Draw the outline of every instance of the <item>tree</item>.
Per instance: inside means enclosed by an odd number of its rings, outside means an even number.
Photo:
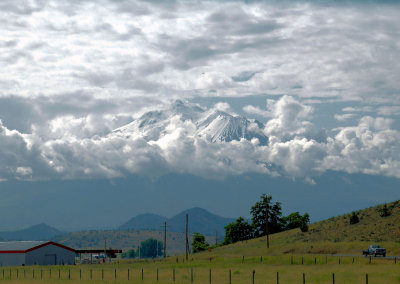
[[[133,249],[128,250],[127,252],[123,252],[122,254],[122,258],[135,258],[135,250]]]
[[[251,239],[253,236],[253,229],[251,225],[246,221],[245,222],[243,217],[239,217],[236,221],[231,223],[226,226],[225,227],[225,237],[223,243],[224,245],[233,243],[244,240]]]
[[[140,250],[140,257],[147,258],[154,258],[162,255],[163,245],[163,243],[152,238],[150,238],[146,240],[141,242],[140,246],[141,247],[136,250]],[[139,255],[139,251],[137,251],[135,255]]]
[[[287,230],[298,228],[300,228],[302,232],[307,232],[308,230],[308,224],[310,221],[309,215],[310,214],[306,213],[302,216],[299,212],[294,212],[287,216],[282,218],[282,222],[284,225],[284,229]]]
[[[256,204],[252,206],[250,212],[252,216],[252,224],[254,232],[254,237],[258,237],[266,235],[266,203],[268,203],[268,230],[270,234],[279,232],[283,230],[283,226],[281,217],[282,215],[281,203],[277,202],[274,204],[271,203],[272,197],[265,194],[262,194],[260,198],[261,200],[256,203]]]
[[[383,206],[378,208],[377,210],[379,213],[381,217],[387,217],[391,215],[393,207],[388,207],[386,203]]]
[[[354,224],[359,223],[359,218],[357,214],[355,213],[357,212],[352,212],[352,215],[350,217],[350,224]]]
[[[206,250],[211,246],[206,242],[205,237],[205,236],[199,233],[195,232],[193,236],[192,247],[193,253],[194,253]]]

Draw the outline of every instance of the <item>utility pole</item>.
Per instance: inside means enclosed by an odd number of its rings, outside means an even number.
[[[268,218],[269,218],[268,214],[269,210],[268,201],[268,196],[266,196],[265,206],[266,210],[266,215],[265,213],[266,219],[266,228],[267,244],[267,248],[269,248],[269,231]]]
[[[216,235],[215,242],[216,246],[218,243],[218,230],[216,230]]]
[[[166,234],[167,236],[166,231],[167,226],[168,228],[166,221],[165,221],[163,226],[160,227],[164,227],[164,258],[166,258]]]
[[[106,237],[105,239],[104,242],[105,240],[104,245],[104,262],[106,263],[107,258],[106,247],[106,239],[107,241]]]
[[[188,214],[186,214],[186,260],[188,260],[189,246],[188,230]]]

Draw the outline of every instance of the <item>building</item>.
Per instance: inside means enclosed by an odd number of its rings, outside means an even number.
[[[9,242],[0,242],[0,266],[12,266],[35,265],[71,265],[75,263],[76,250],[54,242],[32,241],[11,241]]]

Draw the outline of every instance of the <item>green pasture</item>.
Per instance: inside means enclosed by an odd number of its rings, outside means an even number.
[[[277,283],[279,277],[279,283],[303,283],[303,273],[305,283],[333,283],[333,276],[336,283],[366,283],[366,278],[368,273],[368,283],[400,283],[400,263],[395,259],[343,256],[333,256],[309,254],[305,255],[292,255],[288,254],[267,256],[224,256],[217,252],[206,252],[198,255],[190,256],[187,262],[182,256],[160,260],[149,260],[115,261],[111,263],[92,265],[57,266],[7,267],[0,267],[0,281],[6,283],[141,283],[178,283],[210,283],[210,270],[211,272],[211,283],[253,283],[253,270],[254,272],[254,283]]]

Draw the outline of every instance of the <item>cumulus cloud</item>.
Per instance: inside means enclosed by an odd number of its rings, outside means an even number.
[[[251,172],[301,178],[312,184],[313,176],[329,170],[391,176],[400,178],[400,146],[398,142],[400,138],[400,132],[392,129],[393,120],[381,117],[364,116],[355,126],[341,128],[333,137],[325,136],[325,132],[318,130],[313,123],[307,120],[314,109],[289,96],[284,96],[276,100],[267,102],[267,106],[273,115],[262,130],[260,122],[251,122],[245,123],[246,119],[232,120],[238,114],[227,114],[221,110],[229,111],[229,105],[220,103],[208,110],[179,101],[169,108],[146,114],[123,127],[116,130],[102,123],[98,124],[96,120],[107,121],[96,117],[58,117],[51,120],[48,126],[48,133],[39,127],[33,127],[31,134],[24,134],[0,125],[1,160],[0,175],[1,180],[14,179],[33,180],[51,178],[113,178],[136,174],[156,177],[169,173],[187,173],[204,177],[217,179]],[[208,117],[214,111],[224,116],[210,122],[210,127],[224,127],[219,135],[229,135],[239,121],[246,124],[250,133],[268,134],[268,141],[262,141],[255,135],[247,139],[239,136],[235,139],[227,141],[222,139],[211,141],[199,131],[198,121],[204,121],[202,116]],[[158,135],[147,135],[157,130]],[[192,110],[195,114],[189,115]]]

